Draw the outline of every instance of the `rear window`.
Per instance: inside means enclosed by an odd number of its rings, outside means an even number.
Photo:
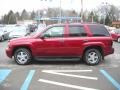
[[[87,36],[86,32],[85,31],[83,26],[70,26],[69,28],[70,36],[73,37],[74,37]]]
[[[102,25],[89,25],[91,31],[94,37],[95,36],[110,36],[110,35],[106,28]]]

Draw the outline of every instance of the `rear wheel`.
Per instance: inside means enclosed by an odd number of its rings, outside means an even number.
[[[30,63],[31,59],[32,58],[31,53],[28,49],[24,48],[20,48],[16,50],[14,54],[14,58],[17,63],[17,64],[21,65],[25,65]]]
[[[120,36],[117,41],[120,43]]]
[[[95,49],[90,49],[86,50],[86,51],[84,55],[84,62],[85,60],[86,64],[91,65],[95,65],[99,64],[99,63],[102,59],[102,55],[99,50]]]

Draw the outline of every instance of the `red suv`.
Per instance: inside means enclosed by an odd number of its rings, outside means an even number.
[[[104,56],[111,54],[115,51],[114,50],[112,47],[113,44],[112,39],[109,33],[103,25],[99,24],[95,24],[77,23],[78,24],[72,23],[74,24],[61,24],[51,25],[46,28],[47,29],[41,30],[41,32],[40,33],[30,37],[21,38],[12,40],[9,41],[8,48],[6,49],[6,53],[8,57],[12,58],[13,55],[14,57],[14,58],[17,63],[18,64],[22,65],[30,63],[31,60],[38,59],[45,57],[50,58],[54,57],[59,58],[64,58],[62,57],[69,58],[80,58],[86,62],[86,64],[91,65],[95,65],[99,63],[100,61],[104,59]]]

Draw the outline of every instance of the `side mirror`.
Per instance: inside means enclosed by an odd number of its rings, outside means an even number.
[[[43,39],[44,39],[44,35],[41,35],[40,38]]]
[[[42,39],[51,37],[50,36],[50,34],[43,34],[43,36],[42,34],[40,38]]]

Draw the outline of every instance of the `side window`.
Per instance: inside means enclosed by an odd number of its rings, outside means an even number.
[[[44,34],[44,35],[48,35],[50,37],[63,37],[64,35],[64,26],[57,26],[53,27],[47,30]]]
[[[110,36],[110,35],[106,28],[102,25],[89,25],[91,31],[94,37],[95,36]]]
[[[75,37],[82,37],[87,36],[87,33],[85,31],[83,26],[70,26],[69,29],[70,35],[68,36]]]

